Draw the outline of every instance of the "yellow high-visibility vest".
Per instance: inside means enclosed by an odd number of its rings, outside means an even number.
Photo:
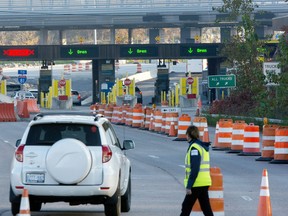
[[[200,165],[200,169],[197,177],[192,187],[211,186],[212,182],[210,174],[210,159],[209,152],[204,149],[203,147],[196,143],[193,143],[187,152],[185,159],[185,174],[184,185],[186,189],[188,182],[188,181],[191,171],[191,166],[190,162],[191,154],[191,150],[193,147],[197,149],[200,153],[201,159]]]

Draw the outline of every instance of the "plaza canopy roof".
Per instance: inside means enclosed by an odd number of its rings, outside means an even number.
[[[50,29],[74,29],[97,28],[110,28],[147,27],[172,27],[195,26],[214,23],[219,13],[212,8],[220,7],[223,3],[222,0],[25,0],[0,0],[0,30],[4,31],[25,29],[29,30]],[[260,7],[255,8],[255,12],[265,11],[272,13],[277,17],[288,14],[287,8],[288,6],[287,2],[275,0],[257,0],[253,2]]]

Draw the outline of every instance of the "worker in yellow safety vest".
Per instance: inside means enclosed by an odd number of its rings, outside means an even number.
[[[185,161],[185,174],[184,185],[186,189],[186,195],[183,202],[180,216],[189,216],[191,212],[193,206],[197,199],[199,202],[204,215],[207,216],[213,216],[213,214],[210,203],[209,199],[208,190],[212,183],[210,173],[210,160],[209,149],[210,143],[202,142],[199,138],[199,131],[197,127],[192,125],[187,128],[186,135],[189,146],[186,154]]]

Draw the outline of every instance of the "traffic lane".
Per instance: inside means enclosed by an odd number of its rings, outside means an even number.
[[[287,195],[281,191],[287,191],[288,187],[287,181],[288,175],[288,164],[271,164],[267,162],[259,162],[254,160],[259,157],[251,156],[239,156],[236,154],[231,154],[221,151],[210,150],[211,160],[211,167],[220,167],[223,178],[224,193],[225,213],[227,215],[243,216],[244,215],[256,215],[257,212],[263,169],[267,168],[268,172],[272,207],[273,211],[279,216],[287,215],[288,207],[286,203],[286,199]],[[126,127],[128,129],[121,129],[123,134],[127,137],[134,135],[134,139],[136,143],[136,147],[135,151],[128,152],[128,156],[144,161],[147,163],[156,165],[177,179],[177,182],[182,182],[184,174],[184,169],[178,169],[177,164],[184,165],[184,158],[183,153],[185,153],[187,148],[187,142],[176,142],[163,135],[147,131],[142,132],[138,129]],[[209,128],[210,140],[214,140],[215,128]],[[144,134],[141,137],[140,133]]]
[[[139,216],[150,215],[178,215],[182,200],[185,192],[182,186],[178,185],[174,178],[156,164],[148,164],[144,161],[140,161],[136,158],[131,157],[130,159],[132,164],[132,202],[131,211],[128,213],[122,214],[130,216],[135,215]],[[100,216],[104,215],[103,211],[104,211],[103,205],[86,205],[71,207],[65,203],[51,203],[43,205],[42,211],[38,213],[33,213],[33,215],[71,215],[72,212],[77,211],[76,215],[95,215]],[[9,181],[10,163],[14,154],[14,147],[4,142],[1,148],[1,154],[7,153],[6,148],[10,149],[9,154],[6,154],[8,163],[3,163],[2,159],[5,158],[1,156],[1,164],[6,167],[2,173],[6,177],[4,181],[1,185],[5,185],[3,193],[0,199],[3,206],[0,205],[0,209],[1,215],[7,216],[7,215],[11,216],[9,198]],[[22,132],[27,125],[23,125]],[[132,155],[134,150],[130,150],[130,152]],[[171,194],[173,195],[173,199],[171,199]],[[139,145],[143,146],[143,143]],[[149,156],[147,160],[150,160]]]
[[[0,137],[0,141],[7,143],[10,145],[15,146],[17,140],[20,139],[21,139],[26,127],[29,123],[29,119],[28,121],[9,122],[0,122],[0,132],[1,130]]]

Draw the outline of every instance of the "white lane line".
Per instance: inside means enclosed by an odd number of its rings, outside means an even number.
[[[158,159],[160,157],[153,155],[149,155],[147,156],[153,158]]]
[[[9,143],[9,141],[5,140],[4,141],[5,143]]]
[[[247,196],[241,196],[244,200],[248,201],[252,201],[253,199],[251,197]]]
[[[185,168],[185,165],[177,165],[180,167]]]

